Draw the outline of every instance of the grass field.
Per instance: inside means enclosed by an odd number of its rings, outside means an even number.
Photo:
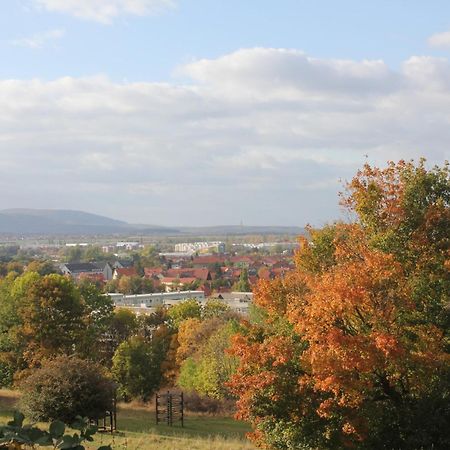
[[[126,405],[120,404],[118,410],[118,432],[112,435],[108,433],[97,433],[94,446],[88,448],[94,449],[101,445],[112,444],[114,449],[139,450],[155,449],[162,450],[184,449],[195,450],[205,450],[209,449],[220,450],[245,450],[255,448],[245,439],[245,433],[250,430],[247,424],[236,421],[228,417],[192,414],[187,413],[184,428],[178,425],[171,427],[164,425],[155,426],[154,409],[139,405]],[[5,423],[10,419],[15,408],[18,398],[17,392],[6,390],[0,390],[0,422]]]

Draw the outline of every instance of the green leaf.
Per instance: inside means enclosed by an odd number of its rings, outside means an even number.
[[[49,446],[54,444],[50,435],[46,433],[45,435],[38,438],[34,440],[34,443],[39,445],[42,446]]]
[[[14,412],[13,421],[8,422],[8,423],[9,426],[20,427],[18,428],[22,427],[25,416],[20,412],[18,411],[16,411]]]
[[[108,446],[102,446],[97,449],[98,450],[112,450],[112,449],[111,445],[106,445]]]
[[[85,436],[91,436],[95,434],[98,430],[98,427],[95,425],[91,425],[85,430],[84,435]]]
[[[56,420],[50,424],[49,431],[52,437],[57,438],[61,437],[64,433],[65,429],[65,425],[63,422]]]
[[[77,446],[79,445],[79,440],[74,438],[73,437],[69,435],[65,435],[64,437],[63,435],[63,442],[57,446],[59,447],[57,448],[64,449],[72,449]]]

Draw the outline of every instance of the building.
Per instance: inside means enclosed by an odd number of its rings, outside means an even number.
[[[169,307],[189,299],[195,299],[201,303],[205,303],[205,295],[203,291],[178,291],[180,292],[158,293],[127,295],[119,293],[110,293],[108,294],[114,302],[115,307],[125,307],[134,310],[138,313],[144,313],[148,314],[155,311],[156,308],[162,306]]]
[[[134,250],[140,247],[140,246],[139,242],[134,242],[118,242],[116,243],[116,247],[119,248],[124,249],[129,251]]]
[[[112,268],[109,263],[81,262],[77,262],[71,263],[60,264],[59,268],[64,275],[68,275],[75,279],[79,279],[81,275],[86,276],[97,276],[101,275],[104,280],[108,280],[112,279]]]
[[[251,306],[253,298],[253,292],[230,292],[228,293],[219,293],[210,298],[213,298],[219,300],[228,306],[232,310],[236,312],[244,315],[248,315],[250,306]]]
[[[179,243],[175,245],[175,252],[180,252],[192,254],[197,253],[209,253],[213,252],[218,253],[225,253],[225,243],[218,241],[213,241],[211,242],[205,242],[183,243]]]
[[[123,276],[133,277],[134,276],[138,276],[138,273],[135,267],[123,267],[121,268],[114,268],[113,271],[112,279],[116,280]]]

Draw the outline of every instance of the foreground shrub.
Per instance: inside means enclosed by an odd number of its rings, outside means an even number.
[[[19,449],[34,448],[42,446],[50,446],[56,449],[68,449],[85,450],[83,443],[93,441],[92,437],[97,431],[97,427],[90,425],[89,419],[80,417],[69,426],[78,432],[71,435],[65,434],[66,428],[64,423],[60,421],[55,421],[50,424],[48,431],[42,430],[35,426],[23,424],[25,416],[19,412],[15,412],[13,420],[4,425],[0,426],[0,448],[15,449]],[[110,445],[106,446],[102,446],[97,450],[112,450]]]
[[[21,401],[23,409],[32,419],[46,421],[58,419],[66,423],[71,423],[79,416],[95,419],[103,417],[105,412],[111,409],[112,403],[113,386],[111,381],[106,377],[101,367],[90,362],[74,357],[62,356],[45,363],[31,375],[22,382],[23,397]]]

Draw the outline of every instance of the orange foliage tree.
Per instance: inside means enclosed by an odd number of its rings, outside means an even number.
[[[341,202],[355,214],[355,223],[340,223],[310,231],[310,240],[303,238],[296,256],[296,270],[284,278],[260,283],[255,294],[255,304],[260,310],[257,319],[246,324],[245,331],[234,338],[233,351],[240,359],[240,365],[230,387],[238,397],[238,416],[252,422],[254,429],[251,437],[260,446],[270,448],[403,448],[450,448],[450,355],[449,322],[450,302],[450,181],[448,165],[427,169],[423,160],[417,164],[401,161],[382,169],[365,166],[347,186]]]

